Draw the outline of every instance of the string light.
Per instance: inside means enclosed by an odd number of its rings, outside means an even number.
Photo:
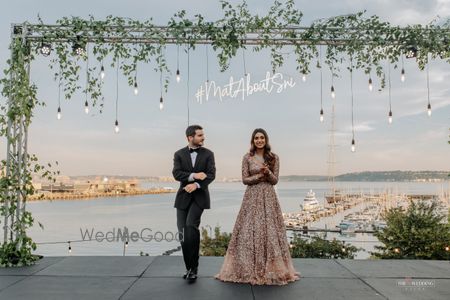
[[[177,45],[177,64],[176,79],[176,80],[178,84],[181,80],[180,72],[179,67],[179,45]]]
[[[429,63],[427,63],[427,94],[428,103],[427,106],[427,113],[429,117],[430,117],[432,113],[431,109],[430,96],[429,77]]]
[[[246,63],[245,56],[245,51],[243,47],[242,50],[243,63],[244,73],[244,77],[247,77]]]
[[[388,81],[389,87],[388,85],[389,99],[389,107],[388,120],[389,124],[392,124],[392,118],[391,95],[391,77],[390,62],[388,65]]]
[[[190,124],[190,106],[189,102],[190,88],[190,47],[188,44],[187,51],[187,93],[186,97],[187,109],[187,121],[188,127]]]
[[[373,84],[372,79],[369,75],[368,86],[369,91],[372,91],[373,89]]]
[[[72,251],[71,243],[72,242],[68,241],[68,252],[71,253]]]
[[[118,108],[119,90],[119,70],[120,58],[118,58],[116,64],[117,62],[116,71],[116,114],[115,127],[114,129],[116,134],[119,133],[120,129],[119,130],[118,113]]]
[[[137,65],[136,67],[134,81],[134,95],[138,95],[138,91],[139,92],[138,90],[137,77]]]
[[[208,45],[207,43],[205,48],[206,50],[206,79],[207,77],[206,82],[209,83],[209,60]]]
[[[134,88],[134,95],[138,95],[138,91],[139,93],[138,89],[138,85],[135,77]]]
[[[105,76],[105,71],[103,63],[103,59],[102,62],[100,74],[101,79],[104,80]]]
[[[89,113],[88,96],[89,77],[90,76],[89,71],[89,44],[87,44],[86,59],[86,78],[85,97],[85,101],[84,110],[87,115]]]
[[[356,151],[355,141],[354,134],[354,105],[353,86],[353,76],[352,74],[353,72],[352,57],[350,57],[350,75],[351,93],[351,108],[352,126],[352,134],[351,151],[354,152]]]
[[[62,116],[61,113],[61,67],[60,67],[59,71],[59,75],[58,92],[58,104],[57,115],[57,119],[60,120]]]
[[[323,110],[323,80],[322,61],[322,46],[319,46],[319,58],[320,76],[320,102],[321,106],[320,113],[320,122],[322,122],[324,121]]]
[[[394,252],[396,253],[400,253],[400,249],[398,248],[394,248]]]
[[[302,73],[302,81],[305,82],[306,82],[306,74],[304,70]]]
[[[448,246],[446,246],[445,249],[445,251],[448,251],[446,252],[450,251],[450,247]]]
[[[335,99],[336,95],[335,93],[334,82],[334,78],[333,67],[331,67],[331,70],[330,68],[332,74],[330,75],[332,75],[331,78],[331,98],[334,99]]]
[[[405,82],[405,74],[404,63],[403,54],[401,57],[402,66],[401,73],[401,82]]]
[[[115,123],[115,129],[114,127],[115,133],[119,133],[120,130],[118,120],[116,120]]]
[[[160,111],[162,111],[164,106],[163,101],[163,92],[162,75],[162,68],[160,71],[160,92],[161,92],[160,96],[160,100],[159,107]]]

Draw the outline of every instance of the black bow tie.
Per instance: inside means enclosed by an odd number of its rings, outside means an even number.
[[[192,153],[194,152],[197,153],[198,149],[189,148],[189,152]]]

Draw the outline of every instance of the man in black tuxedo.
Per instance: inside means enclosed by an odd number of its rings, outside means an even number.
[[[186,135],[188,142],[187,146],[174,153],[174,165],[172,173],[175,179],[180,182],[180,187],[177,193],[174,206],[177,210],[177,224],[178,230],[181,234],[180,239],[184,261],[186,268],[186,272],[182,277],[193,283],[197,278],[199,257],[200,237],[199,227],[202,213],[204,209],[210,209],[210,199],[208,186],[215,178],[216,173],[214,155],[212,151],[202,147],[205,139],[202,126],[196,125],[191,125],[186,130]]]

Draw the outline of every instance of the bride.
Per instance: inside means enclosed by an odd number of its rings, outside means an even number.
[[[281,210],[274,187],[278,183],[279,169],[279,159],[277,155],[271,152],[268,135],[264,129],[259,128],[254,130],[251,139],[251,147],[249,153],[244,155],[242,163],[242,181],[247,186],[242,203],[220,273],[214,277],[223,281],[243,283],[249,283],[255,285],[284,285],[299,279],[301,273],[294,271]]]

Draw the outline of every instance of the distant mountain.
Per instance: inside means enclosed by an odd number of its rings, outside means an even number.
[[[367,181],[390,182],[413,181],[423,182],[442,181],[449,180],[450,171],[378,171],[376,172],[367,171],[363,172],[349,173],[339,175],[335,177],[335,181]],[[280,181],[327,181],[328,176],[317,176],[292,175],[288,176],[280,176]]]
[[[327,181],[327,176],[313,175],[291,175],[287,176],[280,176],[280,180],[283,181],[323,181]]]

